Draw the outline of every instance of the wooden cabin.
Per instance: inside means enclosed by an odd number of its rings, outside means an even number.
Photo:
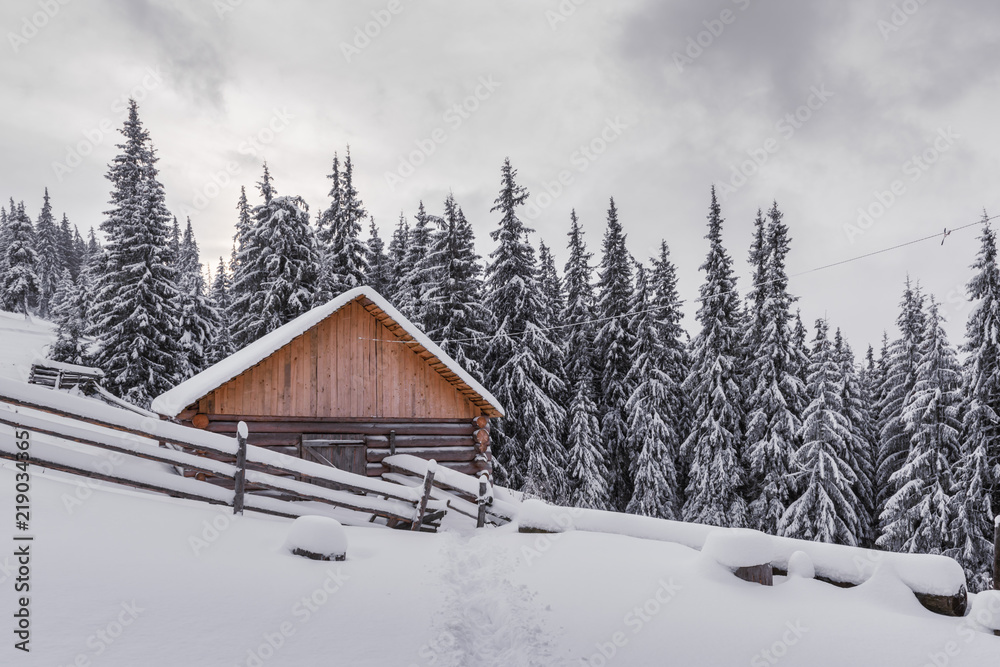
[[[234,434],[239,420],[249,425],[249,443],[337,467],[354,473],[377,476],[387,471],[381,461],[393,453],[414,454],[468,474],[492,469],[488,420],[504,416],[499,401],[373,289],[361,287],[349,291],[277,329],[155,399],[151,408],[162,417],[214,432]]]

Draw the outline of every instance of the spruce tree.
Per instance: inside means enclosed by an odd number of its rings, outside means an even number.
[[[206,289],[197,244],[189,218],[179,248],[178,275],[179,308],[181,315],[183,362],[182,375],[187,378],[210,366],[210,351],[222,325],[222,316]]]
[[[38,277],[38,311],[41,318],[49,318],[51,314],[51,302],[53,298],[64,267],[61,255],[59,229],[54,220],[48,191],[45,187],[43,205],[34,229],[34,246],[38,259],[36,269],[36,273]]]
[[[677,476],[675,464],[680,443],[674,427],[677,420],[672,411],[672,400],[677,393],[672,380],[665,371],[664,347],[656,316],[652,311],[645,270],[640,264],[636,266],[636,295],[632,305],[633,315],[628,325],[635,338],[630,354],[633,363],[626,384],[634,388],[626,404],[628,416],[628,449],[639,453],[630,472],[634,479],[633,493],[626,507],[626,512],[672,520],[677,518],[678,502]]]
[[[84,365],[88,362],[85,336],[87,324],[87,292],[83,285],[74,281],[67,267],[63,271],[52,300],[52,316],[57,325],[57,337],[47,355],[54,360],[74,364]]]
[[[8,306],[13,310],[22,312],[26,320],[30,321],[30,304],[38,297],[40,290],[40,281],[37,273],[39,258],[34,248],[34,235],[32,223],[25,211],[23,201],[15,207],[12,200],[11,205],[12,212],[8,216],[6,231],[6,242],[3,280],[2,285]]]
[[[936,303],[932,300],[926,317],[918,351],[916,372],[913,387],[904,400],[901,417],[908,446],[906,456],[901,466],[893,472],[890,481],[895,492],[887,501],[881,515],[882,533],[876,541],[880,547],[894,551],[941,554],[947,551],[953,514],[953,471],[960,449],[961,372],[955,351],[949,346]]]
[[[800,437],[802,444],[795,453],[793,463],[796,474],[797,494],[780,519],[778,529],[780,535],[801,539],[854,546],[858,544],[859,521],[857,510],[859,503],[853,491],[858,481],[851,466],[850,453],[854,436],[848,419],[844,416],[840,386],[841,380],[840,365],[828,338],[828,326],[825,320],[817,320],[817,330],[811,357],[807,390],[810,401],[803,413]]]
[[[697,314],[702,329],[694,341],[691,370],[685,382],[684,391],[692,405],[694,418],[691,431],[682,447],[682,454],[690,464],[683,516],[684,521],[742,528],[747,525],[747,507],[740,493],[746,474],[741,462],[741,380],[738,365],[741,358],[740,305],[731,259],[722,242],[723,219],[713,186],[708,220],[710,249],[701,269],[706,272],[706,279],[700,290],[700,307]]]
[[[437,219],[438,225],[431,235],[430,247],[426,262],[428,267],[425,300],[425,324],[427,333],[454,359],[475,377],[482,378],[481,351],[477,339],[482,338],[488,328],[489,315],[483,306],[480,258],[475,251],[475,240],[472,228],[453,197],[450,193],[444,203],[445,217]]]
[[[79,252],[81,246],[76,243],[80,233],[70,222],[67,215],[63,213],[58,232],[58,251],[60,267],[69,270],[72,279],[76,280],[79,274],[82,258]]]
[[[388,257],[392,270],[389,274],[386,293],[384,294],[395,307],[400,308],[401,304],[406,293],[405,288],[405,278],[409,272],[407,261],[409,254],[408,248],[410,235],[410,227],[404,215],[401,211],[397,225],[393,232],[388,248]]]
[[[392,280],[393,269],[390,264],[383,241],[373,218],[369,222],[369,237],[366,244],[366,256],[367,270],[365,278],[366,284],[371,286],[378,293],[388,297]]]
[[[602,440],[608,454],[612,506],[623,511],[632,497],[634,465],[639,453],[630,449],[628,438],[628,417],[625,406],[632,389],[626,383],[631,363],[630,352],[635,339],[628,330],[626,318],[633,295],[631,259],[625,244],[626,240],[614,200],[611,199],[607,215],[607,224],[602,247],[603,254],[599,267],[597,317],[602,321],[597,333],[595,345],[602,352],[598,361],[599,405]]]
[[[222,257],[220,257],[215,276],[210,289],[210,300],[219,314],[219,321],[218,328],[211,337],[207,360],[208,364],[215,364],[229,356],[235,351],[232,338],[228,314],[231,310],[231,279],[229,270]]]
[[[402,268],[406,271],[401,276],[396,298],[398,302],[397,306],[405,316],[421,328],[426,330],[428,314],[428,293],[436,282],[436,278],[430,256],[431,251],[433,228],[437,218],[426,213],[423,201],[420,200],[414,226],[410,230],[406,245],[406,254]]]
[[[752,289],[751,324],[746,340],[748,357],[746,361],[749,397],[747,402],[746,455],[750,478],[749,520],[752,527],[774,535],[791,498],[791,460],[798,447],[801,411],[805,406],[805,388],[797,374],[791,308],[794,298],[787,292],[788,280],[785,266],[789,245],[788,230],[775,201],[769,212],[766,229],[758,213],[757,234],[751,253],[759,262],[754,279],[761,281]]]
[[[875,467],[877,456],[877,448],[875,444],[875,428],[871,410],[872,403],[867,385],[859,374],[852,349],[838,328],[835,333],[832,353],[839,368],[842,412],[847,421],[852,437],[848,443],[847,460],[850,467],[855,473],[857,481],[853,489],[858,504],[854,511],[858,518],[857,531],[858,544],[867,547],[873,546],[877,522],[872,521],[875,513],[874,502]]]
[[[336,154],[333,161],[333,171],[329,177],[332,181],[330,193],[331,205],[321,213],[317,226],[317,243],[321,259],[321,272],[319,290],[321,302],[328,300],[343,292],[365,283],[365,276],[367,271],[366,248],[360,237],[362,221],[367,214],[353,184],[353,167],[349,148],[341,171]]]
[[[129,402],[146,408],[152,399],[172,387],[179,379],[179,361],[182,357],[177,302],[177,275],[171,263],[170,236],[170,215],[165,206],[163,187],[157,179],[155,150],[139,118],[136,102],[130,99],[128,117],[122,129],[124,143],[117,145],[121,151],[110,164],[107,176],[112,185],[110,207],[101,226],[106,238],[101,270],[96,276],[95,314],[90,331],[97,340],[94,362],[105,371],[107,388]]]
[[[904,405],[915,384],[919,357],[919,351],[925,326],[924,299],[918,286],[913,286],[908,276],[901,302],[901,310],[897,320],[901,336],[889,344],[883,384],[878,388],[881,399],[877,407],[878,419],[879,452],[876,468],[876,505],[880,516],[887,501],[899,488],[891,481],[894,474],[905,462],[910,448],[909,439],[903,419]]]
[[[541,330],[537,319],[542,307],[535,253],[527,238],[529,231],[516,213],[528,197],[528,190],[516,183],[516,172],[507,158],[501,170],[501,188],[491,211],[502,214],[498,227],[490,236],[498,245],[491,254],[486,274],[484,303],[491,313],[496,326],[495,334],[489,341],[486,356],[487,380],[500,401],[507,406],[516,406],[516,413],[500,421],[494,431],[495,451],[498,463],[498,477],[512,486],[551,500],[563,499],[565,492],[565,478],[560,468],[564,450],[559,439],[566,411],[552,398],[564,390],[557,378],[545,370],[543,361],[553,354],[556,346],[547,332]]]
[[[237,272],[234,280],[235,290],[233,309],[238,314],[233,331],[234,345],[239,349],[308,311],[312,306],[318,278],[318,258],[313,230],[309,223],[307,204],[299,196],[278,196],[265,163],[262,180],[257,184],[264,201],[252,209],[250,226],[237,254]]]
[[[596,509],[609,509],[608,473],[605,452],[600,441],[600,431],[597,406],[594,400],[595,382],[593,373],[594,363],[594,318],[595,300],[592,282],[593,269],[590,264],[592,254],[587,251],[575,209],[571,213],[571,226],[569,234],[569,257],[565,266],[563,284],[566,297],[564,309],[558,318],[565,328],[561,333],[565,338],[563,377],[566,378],[571,396],[567,416],[568,430],[567,434],[569,501],[573,506]]]
[[[967,355],[964,364],[964,398],[961,443],[961,460],[955,472],[956,486],[953,527],[954,545],[950,554],[965,565],[970,588],[977,591],[989,587],[986,578],[992,556],[993,518],[1000,509],[1000,270],[997,265],[996,237],[984,211],[980,250],[972,267],[976,272],[967,287],[968,298],[974,303],[967,322],[963,350]]]

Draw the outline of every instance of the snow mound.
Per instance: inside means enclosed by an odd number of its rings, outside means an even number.
[[[345,532],[340,522],[332,518],[319,516],[301,516],[293,521],[284,544],[285,548],[295,555],[301,555],[316,560],[331,560],[342,561],[346,559],[347,545],[347,540]]]
[[[707,536],[702,551],[703,555],[732,570],[742,567],[747,567],[771,563],[776,554],[773,538],[761,532],[749,529],[734,528],[716,529]]]
[[[978,594],[974,597],[969,615],[972,620],[984,629],[990,631],[1000,631],[1000,590],[988,590]]]
[[[815,578],[815,566],[809,555],[802,551],[796,551],[788,558],[788,576],[809,579]]]

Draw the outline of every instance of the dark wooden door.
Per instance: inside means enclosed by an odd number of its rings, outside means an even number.
[[[365,439],[363,435],[355,434],[308,434],[302,436],[301,447],[301,458],[336,467],[341,470],[361,475],[366,475],[367,464]]]

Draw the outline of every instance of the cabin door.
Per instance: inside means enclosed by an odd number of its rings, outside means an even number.
[[[301,441],[300,458],[332,466],[345,471],[360,475],[366,475],[367,468],[366,451],[366,442],[363,435],[355,434],[303,434]]]

